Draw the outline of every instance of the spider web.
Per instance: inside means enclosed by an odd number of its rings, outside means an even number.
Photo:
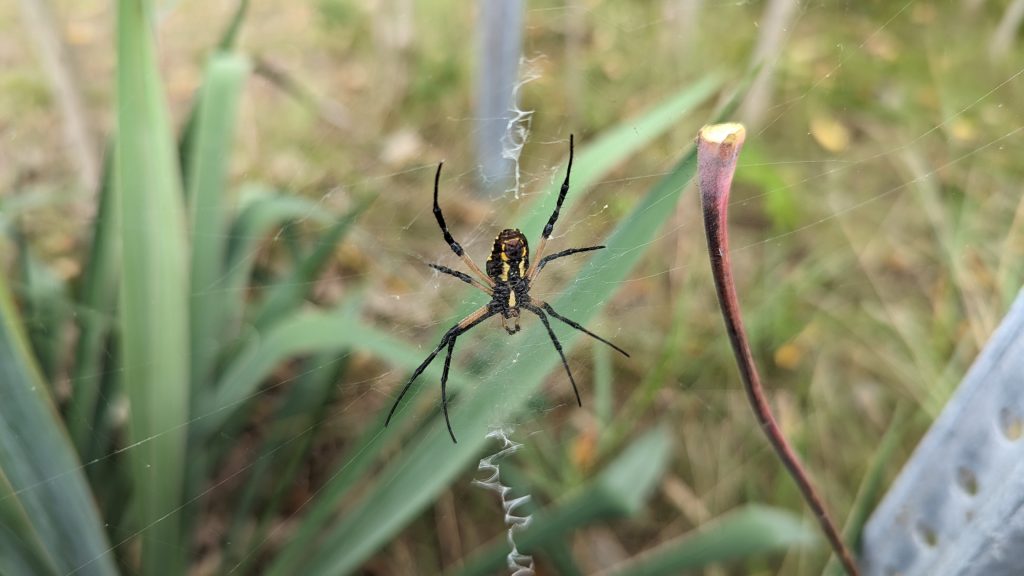
[[[733,246],[746,312],[756,317],[768,372],[782,382],[810,381],[812,402],[802,425],[798,402],[784,386],[776,400],[785,425],[823,435],[810,443],[821,453],[830,445],[825,421],[838,410],[818,371],[842,367],[839,398],[867,415],[853,447],[876,444],[893,399],[910,399],[934,412],[1002,312],[984,275],[1014,268],[1006,253],[1019,253],[1019,168],[1014,166],[1024,129],[1018,98],[1024,63],[1016,51],[979,72],[941,38],[922,34],[923,47],[901,41],[899,30],[943,21],[947,11],[965,10],[969,2],[908,2],[866,7],[857,4],[800,3],[787,24],[782,45],[764,60],[777,70],[775,94],[741,157],[733,203]],[[318,200],[318,210],[340,213],[353,193],[371,190],[393,194],[354,231],[347,248],[373,261],[353,271],[333,269],[318,282],[316,297],[326,302],[342,298],[354,283],[368,284],[368,313],[394,336],[430,352],[437,335],[487,298],[421,265],[431,261],[462,270],[461,262],[446,249],[430,215],[429,180],[437,159],[447,161],[441,200],[454,235],[479,264],[498,230],[511,225],[506,215],[549,214],[554,199],[538,196],[559,181],[569,133],[584,147],[605,129],[652,106],[715,65],[708,37],[736,52],[749,49],[762,17],[762,6],[750,2],[665,2],[652,12],[598,3],[528,7],[526,54],[536,54],[517,88],[519,107],[509,124],[507,153],[516,158],[516,187],[499,198],[477,197],[476,162],[469,145],[476,118],[466,112],[466,84],[455,83],[439,97],[444,113],[430,115],[414,106],[371,111],[390,131],[372,153],[356,157],[342,174],[322,167],[348,138],[323,129],[301,109],[286,108],[281,115],[297,121],[298,129],[282,127],[271,111],[280,101],[266,85],[255,86],[244,111],[235,179],[264,179]],[[677,459],[701,464],[680,464],[673,477],[691,487],[696,499],[666,497],[695,523],[731,507],[748,465],[737,452],[764,464],[766,449],[750,428],[735,376],[705,359],[728,357],[714,311],[696,199],[688,193],[647,246],[614,247],[648,253],[588,328],[637,352],[638,360],[616,366],[614,386],[619,399],[647,380],[661,376],[666,408],[651,411],[682,420]],[[577,202],[557,223],[548,252],[602,240],[677,160],[701,120],[694,119],[677,133],[672,131],[590,188],[572,190]],[[568,439],[594,427],[591,349],[596,343],[582,341],[567,354],[586,406],[579,411],[560,365],[519,421],[513,440],[536,434]],[[169,3],[160,24],[169,92],[179,111],[197,68],[194,57],[215,33],[213,25],[200,25],[192,38],[181,31],[203,21],[201,8]],[[372,408],[387,409],[409,373],[350,353],[344,360],[364,362],[327,413],[332,422],[350,422]],[[301,75],[314,79],[323,59],[340,64],[344,39],[317,38],[314,57],[282,48],[316,17],[309,8],[278,18],[256,12],[248,26]],[[55,117],[47,107],[10,124],[0,148],[8,185],[59,155],[60,143],[44,136]],[[360,83],[380,89],[382,103],[401,102],[383,80],[398,78],[402,89],[417,93],[418,65],[440,75],[445,57],[414,60],[383,56],[378,78],[356,65],[314,87],[322,95],[339,86],[354,93],[348,105],[358,113]],[[555,353],[548,339],[514,339],[501,355],[482,357],[474,337],[460,339],[453,363],[473,368],[482,386],[512,363]],[[568,259],[548,269],[533,294],[554,301],[566,286],[602,282],[602,270],[577,278],[579,264]],[[409,49],[400,17],[390,27],[357,20],[390,54]],[[575,71],[548,33],[588,28],[572,50],[598,72]],[[958,292],[957,306],[940,327],[918,319],[947,293]],[[815,28],[840,17],[857,23],[837,42],[815,34]],[[0,50],[24,75],[33,65],[9,33]],[[69,20],[102,36],[105,19],[85,6]],[[937,352],[916,346],[930,330],[942,328],[951,343]],[[1001,14],[988,7],[968,17],[993,29]],[[203,498],[249,470],[252,461],[218,479]],[[330,454],[329,470],[350,462],[355,456],[343,449]],[[437,53],[438,35],[424,31],[422,51]],[[59,219],[44,212],[36,216],[37,230],[56,226]],[[284,232],[263,248],[268,254],[284,250]],[[108,71],[112,62],[97,45],[97,68]],[[646,60],[630,59],[629,45],[643,45]],[[771,329],[794,321],[791,315],[805,318],[798,330]],[[953,287],[942,287],[937,270],[950,269]],[[290,226],[317,229],[313,213]],[[433,396],[437,383],[423,378],[416,384]],[[124,543],[149,527],[124,528]],[[288,381],[260,389],[259,397],[271,395]],[[103,457],[123,456],[148,438]],[[700,57],[679,57],[697,46],[706,46]],[[677,315],[693,319],[682,328],[671,321]],[[500,331],[495,320],[474,331]],[[900,58],[913,59],[919,69],[899,65]],[[79,215],[76,224],[87,230],[90,217]],[[19,104],[10,94],[0,112]],[[494,405],[502,406],[502,390],[495,390]],[[540,230],[523,230],[534,243]],[[40,177],[37,188],[56,187]],[[700,27],[685,19],[699,13]]]

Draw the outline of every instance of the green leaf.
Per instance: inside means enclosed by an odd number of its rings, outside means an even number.
[[[224,32],[217,48],[222,51],[228,51],[234,49],[237,44],[237,39],[241,25],[248,11],[250,0],[239,0],[237,7],[227,27]]]
[[[249,0],[239,0],[235,10],[222,33],[216,49],[214,55],[229,53],[236,48],[238,35],[243,21],[248,12]],[[182,127],[178,145],[181,164],[181,173],[188,174],[191,170],[189,163],[191,159],[190,151],[193,147],[193,140],[199,113],[198,105],[193,105],[190,109]],[[202,99],[200,92],[204,87],[200,86],[197,96],[197,101]]]
[[[122,248],[121,315],[125,386],[130,402],[130,436],[134,486],[138,501],[134,508],[142,546],[141,574],[181,574],[188,547],[180,532],[186,440],[186,424],[189,420],[189,301],[188,244],[179,165],[156,60],[151,24],[154,20],[151,5],[143,0],[119,0],[117,26],[117,105],[116,176]]]
[[[15,534],[1,546],[0,568],[22,565],[47,566],[47,572],[107,575],[116,573],[100,518],[78,461],[29,349],[6,284],[0,278],[0,399],[0,477],[0,512],[2,531]]]
[[[109,356],[108,344],[116,322],[120,266],[120,236],[117,228],[119,220],[113,178],[113,154],[108,152],[99,193],[99,205],[93,227],[93,235],[83,279],[77,300],[78,312],[76,318],[79,334],[76,344],[74,368],[72,374],[72,397],[67,413],[67,425],[81,458],[88,462],[96,456],[88,451],[93,444],[97,426],[98,402],[109,397],[99,395],[103,379],[100,375],[114,373],[113,366],[104,366]]]
[[[777,552],[783,552],[793,547],[808,546],[815,542],[816,533],[791,513],[761,506],[751,505],[729,514],[702,527],[695,531],[664,543],[658,547],[609,570],[606,574],[637,576],[676,575],[688,570],[695,570],[712,564],[734,561],[756,555]]]
[[[14,491],[0,467],[0,522],[0,573],[11,574],[55,575],[60,573],[57,567],[53,565],[44,545],[39,539],[19,499],[12,496]]]
[[[200,402],[224,337],[224,305],[226,293],[216,288],[224,273],[227,245],[228,209],[225,191],[240,96],[250,69],[249,60],[236,54],[215,53],[208,62],[191,139],[186,180],[192,228],[191,279],[191,368],[190,379],[194,396],[193,403]]]
[[[48,266],[36,257],[23,234],[17,233],[17,241],[19,248],[19,261],[23,283],[22,289],[25,309],[25,323],[27,327],[30,344],[41,369],[44,380],[52,385],[56,375],[62,364],[62,356],[66,346],[63,335],[65,322],[70,316],[71,307],[67,297],[65,282]]]
[[[505,367],[484,383],[476,383],[490,391],[501,391],[500,398],[492,393],[467,393],[453,407],[453,420],[460,442],[454,446],[444,430],[444,423],[435,421],[410,442],[402,457],[391,459],[362,500],[348,512],[337,526],[321,536],[315,549],[303,552],[289,551],[278,558],[267,573],[281,575],[299,572],[344,573],[352,571],[435,498],[477,455],[486,441],[485,435],[494,422],[509,422],[539,388],[550,371],[560,365],[553,349],[547,354],[538,354],[528,362],[515,362],[516,348],[503,341],[485,346],[480,355]],[[605,243],[610,249],[596,253],[579,275],[589,281],[572,283],[554,304],[556,310],[586,326],[640,258],[659,228],[673,211],[676,201],[695,172],[695,154],[691,151],[671,172],[648,193],[628,217],[621,222]],[[527,341],[544,341],[548,336],[536,322],[527,326],[518,338]],[[559,325],[556,329],[564,346],[569,349],[580,335]],[[309,540],[295,538],[288,546],[309,546]],[[419,382],[420,388],[438,380],[424,379]],[[307,560],[301,569],[296,562]]]

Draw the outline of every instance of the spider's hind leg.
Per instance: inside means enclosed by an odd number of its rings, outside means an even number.
[[[554,346],[560,357],[571,383],[579,406],[582,407],[581,398],[573,376],[566,359],[563,349],[552,328],[543,310],[536,307],[531,304],[528,304],[523,307],[539,317],[545,327]]]
[[[451,358],[455,342],[458,336],[466,332],[496,313],[489,305],[485,305],[473,312],[446,332],[437,346],[431,353],[416,369],[393,404],[385,423],[385,427],[388,426],[402,399],[409,390],[412,384],[434,359],[443,347],[448,347],[441,383],[442,393],[442,406],[448,429],[453,441],[457,443],[448,417],[446,391],[446,387]]]

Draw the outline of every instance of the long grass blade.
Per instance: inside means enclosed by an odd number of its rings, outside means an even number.
[[[65,420],[82,460],[91,460],[94,455],[89,453],[89,446],[93,445],[99,398],[103,379],[102,375],[110,373],[111,366],[105,364],[109,356],[107,347],[116,320],[115,315],[118,299],[120,264],[120,237],[117,229],[118,215],[115,199],[112,152],[108,151],[99,193],[99,205],[93,227],[91,244],[77,301],[79,313],[76,319],[79,333],[74,354],[75,359],[72,375],[72,396]]]
[[[142,546],[141,574],[182,574],[187,550],[179,529],[187,430],[181,424],[188,422],[189,366],[188,248],[180,168],[156,61],[151,25],[154,20],[151,5],[144,0],[119,0],[117,28],[117,110],[116,171],[122,250],[121,315],[125,386],[130,402],[130,439],[137,444],[132,450],[134,491],[138,499],[134,508]]]
[[[226,185],[240,96],[250,69],[249,61],[242,56],[230,53],[215,53],[208,62],[191,139],[186,184],[192,226],[190,354],[193,403],[199,402],[208,386],[212,368],[223,339],[225,293],[215,288],[223,274],[227,248],[228,207]]]
[[[52,563],[45,547],[38,536],[18,498],[14,497],[14,491],[0,468],[0,495],[6,495],[0,499],[0,574],[30,574],[42,576],[59,574],[58,568]]]
[[[62,575],[81,568],[77,574],[111,575],[116,573],[112,560],[106,553],[108,545],[99,515],[72,446],[29,349],[21,324],[5,282],[0,278],[0,419],[0,516],[6,518],[0,531],[18,531],[15,539],[0,547],[10,546],[13,557],[3,556],[5,560],[27,564],[44,564]]]
[[[815,542],[815,532],[788,512],[760,506],[748,506],[714,521],[692,533],[685,534],[602,574],[622,576],[666,576],[679,574],[714,564],[734,561],[755,555],[784,552],[790,548],[808,546]]]
[[[29,245],[28,239],[19,232],[17,238],[22,285],[21,293],[24,304],[25,323],[28,331],[29,342],[42,372],[44,381],[52,385],[58,371],[62,366],[64,353],[66,346],[63,327],[70,316],[71,308],[67,294],[65,282],[45,263],[38,259]]]

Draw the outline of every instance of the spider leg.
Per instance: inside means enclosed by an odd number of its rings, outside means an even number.
[[[565,250],[546,256],[539,261],[533,273],[533,277],[528,278],[532,281],[541,271],[546,264],[551,261],[560,258],[578,253],[596,250],[606,248],[603,244],[599,246],[595,246],[578,248],[573,248]]]
[[[454,270],[438,264],[428,263],[428,266],[442,273],[453,276],[481,290],[487,294],[493,297],[493,291],[476,279],[462,272]]]
[[[599,336],[588,330],[578,323],[556,312],[548,303],[541,301],[534,301],[535,304],[538,304],[551,315],[566,324],[606,344],[627,357],[631,357],[628,353],[619,347],[607,340]]]
[[[445,240],[455,254],[461,258],[470,270],[479,276],[487,286],[494,287],[494,282],[485,274],[481,270],[465,252],[461,246],[453,237],[448,229],[438,202],[439,187],[439,183],[443,162],[440,162],[435,176],[433,202],[433,212],[438,224],[441,229]]]
[[[570,144],[569,157],[566,175],[560,190],[555,209],[544,229],[536,250],[534,262],[528,272],[527,277],[531,278],[535,276],[535,271],[538,266],[538,259],[543,253],[548,239],[552,233],[554,225],[558,218],[563,203],[569,189],[571,171],[574,153],[574,136],[570,133]]]
[[[575,381],[568,364],[561,345],[549,323],[544,311],[530,304],[523,305],[523,307],[538,316],[544,325],[551,339],[553,344],[561,359],[563,365],[569,377],[579,406],[582,407],[582,403]]]
[[[409,390],[412,384],[434,359],[443,347],[449,347],[442,379],[442,391],[446,420],[447,422],[447,410],[445,397],[446,391],[446,385],[451,355],[455,340],[460,334],[464,333],[496,313],[490,309],[489,305],[485,305],[470,314],[446,332],[437,346],[416,369],[394,403],[385,422],[385,427],[387,427],[402,399]],[[449,433],[451,431],[450,421],[448,422]]]
[[[448,404],[446,391],[446,387],[450,365],[456,339],[454,336],[448,341],[448,347],[443,370],[441,384],[442,408],[447,428],[453,443],[458,443],[452,429],[448,411]]]

